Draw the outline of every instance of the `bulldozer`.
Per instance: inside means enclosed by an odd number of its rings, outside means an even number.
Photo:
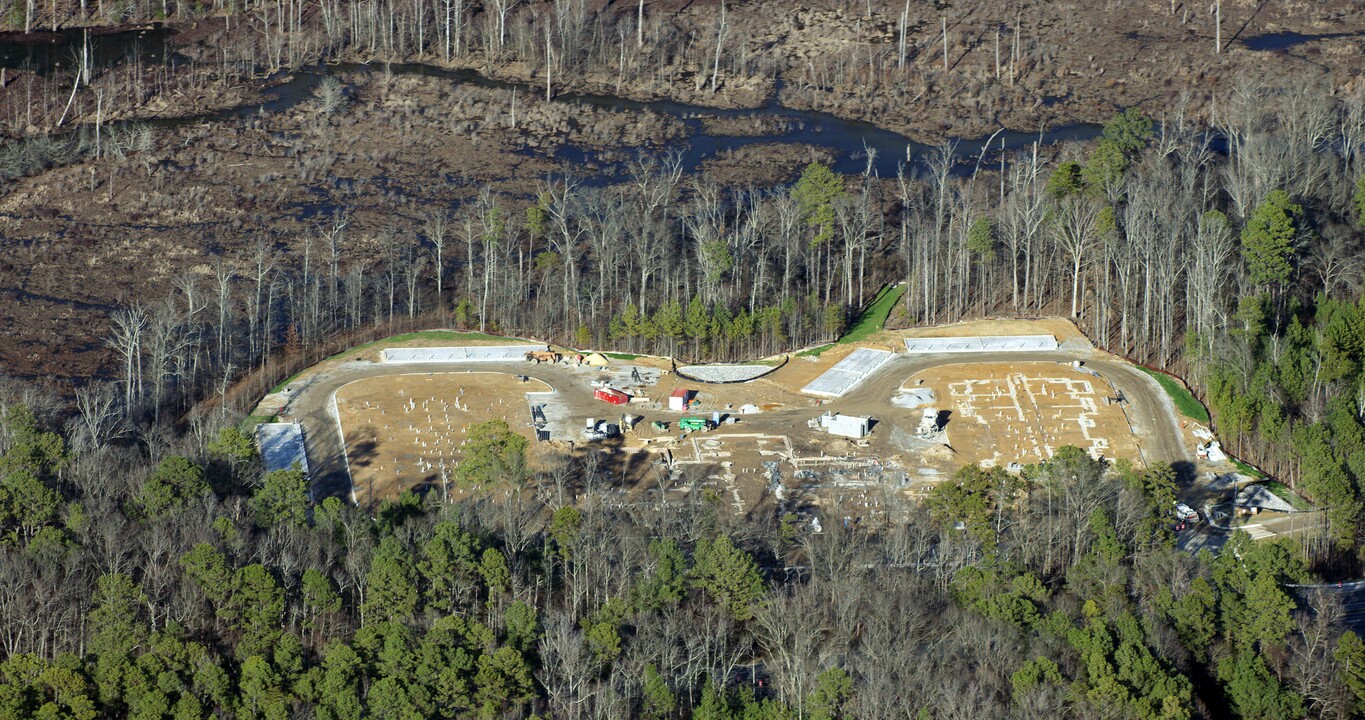
[[[537,364],[544,362],[557,363],[562,357],[559,353],[551,351],[533,351],[525,353],[525,360],[529,362],[533,362]]]

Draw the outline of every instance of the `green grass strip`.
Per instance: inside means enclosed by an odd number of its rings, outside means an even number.
[[[1191,392],[1172,376],[1143,367],[1141,369],[1155,379],[1163,388],[1171,398],[1178,410],[1184,415],[1205,425],[1210,425],[1210,417],[1205,407],[1195,398]]]
[[[275,422],[279,416],[269,415],[250,415],[241,422],[240,429],[245,433],[250,434],[254,434],[256,426],[262,424]]]
[[[797,353],[797,357],[817,357],[826,351],[834,347],[834,344],[827,344],[802,351]]]
[[[608,358],[620,360],[631,361],[638,359],[643,356],[627,353],[605,352],[601,354]]]
[[[1235,458],[1229,456],[1230,460],[1235,467],[1237,467],[1240,473],[1253,478],[1263,478],[1268,477],[1263,473],[1250,465]]]
[[[839,343],[849,343],[862,341],[883,329],[890,314],[907,289],[903,283],[893,286],[885,286],[878,294],[843,337],[838,340]]]

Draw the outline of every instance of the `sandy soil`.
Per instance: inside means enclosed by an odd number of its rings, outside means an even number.
[[[375,499],[390,497],[410,488],[441,487],[443,470],[452,471],[461,458],[461,448],[470,425],[496,419],[505,420],[512,429],[534,443],[534,432],[525,393],[551,391],[550,386],[535,379],[524,383],[514,375],[492,372],[403,374],[357,381],[341,388],[336,394],[337,410],[341,421],[357,502],[365,508]],[[451,486],[451,498],[457,498],[467,491]]]
[[[1002,466],[1036,463],[1050,458],[1059,446],[1074,445],[1101,457],[1140,460],[1134,433],[1121,407],[1105,401],[1116,394],[1103,379],[1065,364],[1033,363],[1001,364],[966,363],[929,369],[910,377],[903,389],[931,388],[937,397],[935,407],[949,413],[946,425],[947,441],[957,452],[958,462]],[[920,409],[907,411],[917,424]],[[902,426],[915,426],[901,419]]]
[[[662,377],[652,393],[666,410],[668,396],[676,389],[691,389],[697,392],[698,407],[693,414],[709,414],[714,411],[725,412],[727,407],[736,412],[742,405],[752,404],[769,411],[781,408],[798,408],[816,405],[814,399],[799,394],[799,387],[793,387],[784,383],[770,380],[769,376],[745,383],[723,384],[700,383],[684,379],[674,375],[667,375]]]

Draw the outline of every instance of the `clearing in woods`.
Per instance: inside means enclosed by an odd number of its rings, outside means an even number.
[[[361,380],[343,386],[336,393],[337,415],[341,423],[355,498],[360,507],[367,507],[372,499],[393,498],[405,490],[442,486],[442,471],[452,471],[462,456],[461,450],[470,425],[492,420],[504,420],[513,431],[535,441],[526,393],[553,392],[552,387],[534,378],[524,382],[516,375],[494,372],[407,373]],[[451,484],[451,497],[457,497],[457,489]]]
[[[1090,452],[1093,456],[1139,458],[1138,441],[1121,406],[1107,402],[1115,394],[1107,380],[1064,364],[1041,362],[1019,363],[967,363],[941,366],[918,373],[909,379],[904,388],[931,387],[937,396],[937,408],[949,411],[946,428],[949,442],[963,462],[1005,466],[1015,463],[1036,463],[1050,458],[1061,446],[1074,445]]]

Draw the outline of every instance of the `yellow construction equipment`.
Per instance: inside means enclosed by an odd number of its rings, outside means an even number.
[[[559,353],[551,351],[533,351],[525,353],[525,360],[539,364],[543,362],[556,363],[562,358]]]

